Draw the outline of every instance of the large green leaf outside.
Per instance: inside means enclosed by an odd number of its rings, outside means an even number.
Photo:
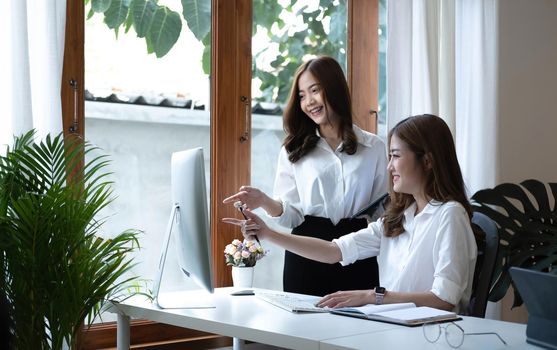
[[[152,0],[132,0],[130,7],[132,14],[133,21],[132,22],[138,37],[142,38],[146,36],[151,27],[152,22],[155,12],[157,8],[156,2]]]
[[[157,10],[154,15],[150,30],[148,34],[149,42],[158,58],[163,57],[172,47],[178,39],[181,29],[181,20],[179,14],[170,10],[166,7],[162,7]]]
[[[128,13],[130,0],[112,0],[109,8],[104,12],[105,16],[104,21],[110,29],[114,29],[118,28],[121,24],[125,22]]]
[[[211,0],[181,0],[182,4],[182,13],[188,27],[199,41],[202,41],[209,32],[211,24]]]
[[[110,7],[111,1],[112,0],[93,0],[91,1],[91,5],[92,11],[93,11],[97,13],[102,13],[106,11]]]

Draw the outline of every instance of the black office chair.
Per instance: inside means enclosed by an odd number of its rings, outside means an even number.
[[[478,248],[478,254],[474,274],[472,293],[468,307],[466,311],[466,315],[484,318],[489,294],[497,257],[499,246],[499,240],[498,229],[494,221],[486,215],[479,212],[473,212],[472,223],[475,226],[476,240]]]

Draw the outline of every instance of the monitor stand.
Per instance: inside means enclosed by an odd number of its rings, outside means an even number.
[[[180,207],[175,203],[171,211],[164,238],[156,277],[154,281],[153,292],[153,303],[163,309],[188,309],[211,308],[215,308],[215,303],[213,294],[204,289],[192,290],[185,290],[160,293],[160,288],[163,276],[164,268],[170,240],[173,229],[174,223],[179,214]],[[185,276],[189,277],[187,271],[182,270]]]

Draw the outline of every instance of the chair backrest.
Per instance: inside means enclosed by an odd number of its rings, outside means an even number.
[[[474,211],[472,219],[472,224],[480,228],[483,233],[480,238],[476,237],[478,249],[478,255],[475,268],[471,299],[468,306],[466,314],[472,316],[484,318],[485,313],[496,261],[499,245],[499,240],[498,229],[494,221],[484,214]]]

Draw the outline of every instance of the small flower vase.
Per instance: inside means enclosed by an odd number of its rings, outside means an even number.
[[[240,288],[251,288],[253,284],[254,267],[244,267],[232,266],[232,272],[233,286]]]

